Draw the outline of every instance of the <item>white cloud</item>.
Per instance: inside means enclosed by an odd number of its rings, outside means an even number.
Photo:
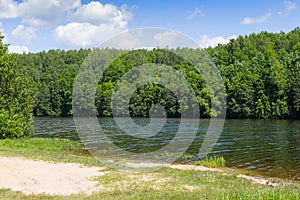
[[[284,14],[286,15],[290,13],[290,11],[294,10],[296,7],[296,3],[295,3],[291,1],[284,1],[283,3],[284,7],[283,11],[280,11],[276,13],[280,15],[284,15]]]
[[[210,38],[208,36],[204,35],[205,36],[202,36],[200,40],[199,45],[201,48],[214,47],[218,45],[219,44],[225,44],[229,42],[231,38],[232,39],[235,39],[236,37],[236,35],[228,36],[230,37],[225,38],[221,36]]]
[[[37,0],[29,0],[22,2],[18,7],[20,15],[20,16],[24,22],[28,23],[33,26],[38,26],[36,27],[43,26],[52,25],[53,23],[57,23],[68,15],[71,11],[71,10],[76,8],[80,6],[82,1],[78,0],[49,0],[45,1]]]
[[[74,22],[63,26],[64,25],[58,26],[55,30],[55,35],[56,39],[61,46],[70,48],[73,47],[77,48],[78,47],[89,47],[97,45],[101,42],[111,37],[111,36],[126,30],[122,27],[117,27],[111,24],[103,24],[98,26],[88,23],[80,23]]]
[[[143,31],[144,30],[137,30],[133,32],[135,33],[128,32],[124,32],[119,35],[111,40],[109,40],[102,44],[102,47],[107,47],[119,49],[137,49],[142,46],[143,46],[146,41],[144,40],[146,39],[144,34]]]
[[[30,27],[26,27],[23,25],[18,25],[12,32],[11,34],[14,40],[17,41],[21,42],[25,44],[27,44],[33,39],[37,37],[36,34],[36,30],[34,28]]]
[[[38,39],[38,30],[42,30],[42,28],[50,28],[55,27],[53,31],[55,39],[59,44],[61,48],[82,47],[89,47],[97,44],[101,41],[116,34],[127,30],[127,26],[133,15],[126,5],[119,7],[112,4],[103,4],[99,2],[93,1],[87,4],[81,4],[81,0],[49,0],[45,1],[37,0],[24,0],[18,3],[13,0],[0,0],[0,19],[20,19],[21,23],[9,35],[13,43],[28,44],[33,39]]]
[[[0,30],[1,36],[4,36],[4,38],[2,42],[5,44],[9,43],[8,42],[6,35],[6,34],[3,27],[1,21],[0,24]]]
[[[2,23],[0,21],[0,33],[3,34],[4,32],[4,30],[2,26]]]
[[[186,18],[189,20],[193,19],[194,18],[199,15],[202,16],[206,15],[205,14],[201,9],[197,8]]]
[[[120,9],[112,4],[102,4],[99,2],[95,2],[93,1],[85,5],[81,5],[81,0],[49,0],[45,1],[37,0],[25,0],[20,3],[16,3],[15,1],[11,0],[0,0],[0,19],[16,18],[20,18],[24,24],[26,23],[32,26],[39,27],[53,25],[59,23],[63,20],[68,20],[72,22],[86,22],[97,25],[105,23],[118,23],[121,25],[126,26],[132,15],[128,9],[126,5],[122,5]]]
[[[104,5],[99,2],[91,2],[78,8],[71,16],[70,14],[70,19],[72,22],[65,25],[61,25],[56,28],[54,32],[55,37],[60,46],[69,48],[74,47],[76,48],[81,47],[90,47],[96,45],[113,36],[119,33],[126,31],[128,22],[132,17],[131,11],[129,11],[126,5],[123,5],[119,8],[114,5],[110,4],[106,4]]]
[[[52,25],[54,23],[56,23],[67,16],[71,11],[71,10],[76,8],[81,5],[81,0],[49,0],[45,1],[37,0],[25,0],[20,3],[16,3],[15,1],[11,0],[0,0],[0,18],[8,19],[9,18],[21,18],[23,23],[27,23],[31,25],[36,27]]]
[[[10,45],[9,44],[8,51],[10,53],[19,53],[17,54],[27,53],[29,52],[29,48],[26,46]]]
[[[252,24],[256,24],[266,22],[271,16],[271,12],[266,13],[265,15],[255,18],[248,17],[244,18],[241,22],[241,24],[247,25]]]
[[[81,4],[81,0],[49,0],[45,1],[37,0],[24,0],[18,3],[13,0],[0,0],[0,19],[20,19],[21,23],[9,35],[12,40],[11,42],[19,44],[29,44],[30,41],[38,38],[37,34],[38,28],[55,27],[54,34],[55,39],[59,44],[61,48],[82,47],[89,47],[95,45],[104,40],[116,34],[127,30],[128,21],[131,20],[132,16],[131,10],[125,5],[118,7],[112,4],[103,4],[99,2],[93,1],[87,4]]]
[[[151,49],[159,47],[162,48],[175,48],[180,47],[199,48],[198,44],[189,38],[175,31],[169,30],[162,30],[158,28],[146,28],[144,29],[138,29],[128,32],[124,32],[116,37],[114,37],[110,40],[105,41],[105,43],[101,44],[101,47],[107,47],[121,49]]]
[[[153,40],[153,44],[157,47],[165,48],[166,47],[172,48],[183,47],[196,48],[199,46],[196,44],[190,39],[181,34],[178,33],[174,31],[163,31],[165,32],[158,33],[154,35]]]
[[[110,4],[106,4],[104,5],[99,2],[90,2],[89,4],[81,6],[82,7],[78,8],[71,18],[73,21],[80,22],[87,22],[95,25],[108,24],[117,24],[120,26],[127,26],[127,22],[131,19],[132,15],[131,14],[128,10],[126,5],[121,6],[120,10],[114,5]]]
[[[156,34],[153,38],[155,45],[162,47],[166,47],[167,46],[171,43],[174,43],[177,39],[177,33],[173,31],[167,31],[160,33]]]
[[[17,11],[17,3],[12,0],[1,0],[0,3],[0,19],[5,19],[16,18],[18,16]]]

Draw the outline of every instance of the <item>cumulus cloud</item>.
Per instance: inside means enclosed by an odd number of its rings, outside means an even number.
[[[109,40],[102,44],[102,47],[106,47],[120,49],[144,49],[140,46],[143,46],[147,47],[148,45],[147,36],[145,35],[143,30],[135,30],[134,33],[128,32],[124,32],[117,36],[119,37],[115,38],[111,39],[113,40]]]
[[[31,25],[36,27],[52,25],[53,23],[58,22],[63,18],[64,18],[70,13],[72,9],[78,8],[81,4],[81,0],[49,0],[45,1],[37,0],[25,0],[19,3],[12,0],[0,0],[0,18],[3,19],[17,18],[21,18],[23,23],[27,23]]]
[[[198,16],[204,16],[205,14],[201,9],[197,8],[189,15],[188,15],[187,19],[190,20]]]
[[[3,34],[4,32],[4,30],[2,26],[2,23],[0,21],[0,33]]]
[[[87,22],[95,25],[99,25],[105,23],[118,23],[123,26],[126,26],[128,21],[131,19],[132,15],[128,9],[126,5],[122,5],[120,9],[112,4],[102,4],[98,2],[91,1],[90,3],[81,5],[81,0],[49,0],[45,1],[37,0],[25,0],[19,3],[13,0],[0,0],[0,19],[20,18],[24,24],[28,24],[35,27],[39,27],[53,25],[57,24],[64,20],[68,20],[72,22]]]
[[[106,4],[104,5],[99,2],[90,2],[89,4],[83,5],[75,10],[70,16],[70,19],[72,22],[57,27],[54,32],[55,37],[60,46],[65,47],[71,48],[84,47],[90,47],[94,45],[97,45],[107,39],[119,33],[126,31],[128,22],[132,17],[131,11],[129,11],[126,5],[123,5],[119,8],[114,5],[110,4]]]
[[[19,17],[23,18],[22,19],[23,23],[29,23],[30,25],[38,27],[51,25],[55,23],[57,23],[64,18],[66,18],[68,14],[70,14],[71,10],[76,8],[80,6],[82,1],[78,0],[62,0],[64,1],[52,0],[43,1],[39,0],[28,0],[18,4],[17,10],[18,8]]]
[[[60,46],[65,47],[71,48],[76,47],[74,48],[83,47],[89,47],[97,45],[101,42],[111,37],[111,36],[126,30],[122,27],[117,27],[112,24],[108,24],[94,25],[89,23],[85,23],[71,22],[73,23],[69,23],[66,25],[62,25],[58,26],[55,30],[55,37]]]
[[[157,33],[153,38],[153,42],[155,45],[155,46],[163,48],[167,47],[172,48],[183,47],[196,48],[199,46],[190,39],[174,31],[163,31],[165,32]]]
[[[295,3],[291,1],[285,1],[283,2],[284,8],[282,11],[277,12],[277,14],[282,15],[286,15],[290,13],[290,12],[296,8],[296,3]]]
[[[20,42],[25,43],[23,44],[28,44],[32,39],[36,38],[36,30],[34,28],[30,27],[26,27],[23,25],[18,25],[12,32],[11,34],[14,40]]]
[[[83,5],[80,0],[49,0],[45,1],[37,0],[25,0],[21,1],[11,0],[0,0],[0,19],[20,19],[21,23],[9,34],[14,43],[27,44],[34,39],[38,39],[38,30],[45,28],[51,28],[55,27],[53,31],[55,39],[61,48],[88,47],[95,45],[104,40],[114,35],[127,30],[127,26],[133,15],[130,9],[125,4],[120,7],[108,3],[104,4],[94,1]]]
[[[264,15],[256,18],[246,17],[241,21],[241,24],[247,25],[252,24],[256,24],[266,22],[271,16],[271,12],[269,12]]]
[[[2,42],[5,44],[9,43],[8,42],[7,37],[1,22],[0,23],[0,32],[1,36],[4,36],[4,38]]]
[[[8,47],[8,52],[11,53],[19,53],[17,54],[27,53],[29,52],[29,48],[26,46],[11,45]]]
[[[155,44],[156,45],[161,47],[165,47],[172,43],[176,42],[177,38],[177,33],[173,31],[164,31],[166,32],[156,34],[153,39]]]
[[[1,0],[0,3],[0,19],[9,19],[18,17],[17,8],[17,3],[12,0]]]
[[[100,47],[108,47],[120,49],[151,49],[159,47],[164,48],[168,47],[169,48],[185,47],[194,48],[199,48],[198,44],[189,38],[175,31],[169,30],[162,30],[158,28],[148,28],[144,29],[138,29],[128,32],[124,32],[116,37],[106,41]]]
[[[225,44],[229,42],[231,38],[232,39],[235,39],[236,37],[236,35],[233,35],[226,38],[225,36],[225,38],[221,36],[209,38],[209,37],[205,35],[203,36],[202,36],[200,40],[199,45],[201,48],[214,47],[218,45],[219,44]]]
[[[122,5],[120,9],[119,9],[114,5],[110,4],[106,4],[104,5],[99,2],[90,2],[89,4],[85,5],[82,6],[75,11],[71,18],[73,21],[80,22],[87,22],[95,25],[108,24],[116,24],[120,26],[126,26],[128,21],[130,20],[132,16],[128,9],[126,5]]]

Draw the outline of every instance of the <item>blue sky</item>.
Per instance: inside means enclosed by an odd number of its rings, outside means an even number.
[[[279,0],[226,1],[192,0],[164,0],[158,1],[144,0],[130,0],[126,1],[114,0],[100,0],[102,1],[78,0],[0,0],[0,32],[5,35],[5,42],[10,44],[10,52],[34,52],[51,49],[74,49],[92,47],[118,33],[138,28],[149,27],[159,27],[174,30],[182,33],[189,37],[199,44],[200,47],[214,46],[220,43],[226,43],[229,39],[242,35],[264,31],[278,32],[283,31],[287,32],[295,28],[300,25],[300,0],[285,1]]]

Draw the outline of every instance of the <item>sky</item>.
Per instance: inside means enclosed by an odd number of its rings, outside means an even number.
[[[130,0],[126,1],[116,0],[22,0],[0,0],[0,33],[5,36],[4,42],[11,45],[9,47],[9,52],[21,53],[45,51],[52,49],[74,49],[95,47],[100,43],[122,32],[147,27],[157,27],[172,30],[181,33],[195,41],[202,48],[226,43],[231,39],[239,36],[263,31],[276,32],[282,31],[287,32],[292,30],[300,25],[300,0],[254,0],[244,1],[240,0],[224,1],[202,0]],[[171,36],[167,34],[164,36],[168,37]]]

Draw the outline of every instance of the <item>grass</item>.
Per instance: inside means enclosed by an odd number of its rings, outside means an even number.
[[[203,160],[201,160],[193,162],[193,164],[198,165],[199,165],[212,168],[221,168],[225,167],[225,159],[221,156],[214,156],[212,157],[207,157]]]
[[[263,200],[270,199],[275,200],[288,199],[295,200],[300,199],[299,184],[295,183],[281,185],[277,187],[271,187],[264,185],[255,184],[247,180],[237,177],[239,172],[226,169],[222,172],[182,170],[167,168],[161,168],[158,170],[149,172],[107,169],[107,173],[103,176],[94,178],[104,189],[89,196],[81,195],[59,196],[52,196],[44,194],[38,195],[24,195],[23,193],[12,191],[8,189],[0,189],[0,199],[33,200],[43,199],[60,200],[72,200],[113,199],[180,199],[247,199]],[[75,162],[87,165],[102,166],[101,162],[86,153],[82,148],[80,143],[68,140],[33,138],[32,139],[12,140],[0,140],[0,155],[11,156],[20,156],[33,159],[38,159],[63,162]],[[224,166],[223,158],[215,158],[211,159],[207,158],[205,163],[214,162],[213,166]]]
[[[50,138],[25,138],[23,139],[10,139],[0,140],[0,155],[5,156],[20,156],[31,159],[40,160],[59,162],[67,162],[80,163],[84,165],[91,166],[102,166],[101,162],[88,154],[84,149],[81,143],[74,141],[66,139]]]

